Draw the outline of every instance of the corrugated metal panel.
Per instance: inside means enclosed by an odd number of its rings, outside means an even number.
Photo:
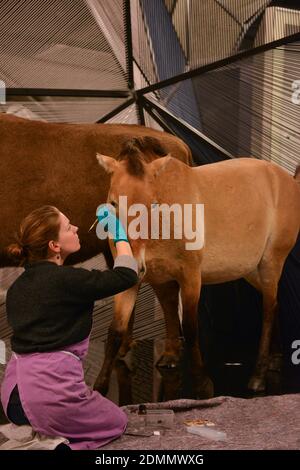
[[[178,0],[174,2],[165,0],[164,4],[160,2],[152,2],[150,11],[148,2],[133,2],[135,10],[134,17],[137,23],[134,27],[135,34],[134,49],[134,58],[145,74],[149,82],[153,83],[161,78],[157,66],[160,60],[161,44],[164,44],[165,54],[171,54],[173,63],[177,63],[176,70],[182,72],[232,55],[253,45],[252,36],[254,38],[261,22],[264,23],[264,13],[267,7],[271,4],[271,0],[200,0]],[[178,41],[185,58],[184,64],[180,66],[180,61],[173,41]],[[272,41],[259,31],[256,41],[256,46]],[[154,18],[160,18],[168,13],[170,20],[166,29],[166,22],[155,22]],[[292,33],[290,29],[278,33],[280,38]],[[172,76],[172,66],[168,73],[166,69],[164,78]],[[159,47],[156,45],[159,37]],[[245,41],[248,33],[249,40]],[[254,29],[250,31],[252,25]],[[299,25],[297,31],[300,31]]]
[[[1,5],[0,20],[0,78],[8,88],[66,89],[93,90],[127,90],[127,76],[123,8],[123,0],[113,0],[109,2],[98,0],[50,0],[46,2],[39,0],[28,0],[20,2],[16,0],[10,0]],[[7,96],[7,105],[1,105],[0,110],[31,118],[55,122],[71,122],[76,123],[95,122],[124,102],[122,98],[62,98],[42,97],[34,98]]]
[[[132,104],[112,118],[106,121],[108,123],[117,123],[134,124],[138,124],[138,119],[136,109],[136,105]]]
[[[123,98],[62,98],[42,97],[36,100],[30,97],[22,99],[20,98],[14,99],[10,97],[5,104],[0,105],[0,111],[10,113],[22,117],[50,122],[86,123],[96,122],[99,119],[115,109],[127,100]]]
[[[145,120],[145,124],[148,128],[149,127],[162,131],[163,131],[162,127],[145,111],[144,112]]]
[[[300,118],[300,83],[299,78],[300,56],[300,42],[277,48],[217,69],[193,79],[193,86],[201,119],[201,125],[197,129],[233,155],[238,156],[251,156],[273,161],[285,167],[289,172],[294,173],[296,167],[300,162],[300,130],[298,125]],[[161,100],[156,101],[163,105],[176,116],[180,118],[184,115],[187,123],[193,125],[194,120],[193,111],[184,89],[179,86],[176,90],[176,101],[167,99],[168,95],[172,96],[174,89],[174,85],[165,88],[160,94]],[[148,94],[152,101],[156,100],[153,94]]]
[[[140,83],[140,75],[137,84],[137,88],[141,88],[147,84],[156,82],[158,78],[155,66],[154,54],[151,45],[151,38],[146,24],[144,20],[143,12],[139,0],[134,0],[131,5],[132,31],[132,35],[133,55],[136,62],[142,71],[146,80],[146,83]]]
[[[270,7],[265,10],[261,21],[255,38],[254,45],[257,46],[267,43],[271,41],[277,40],[285,36],[291,35],[300,31],[300,25],[299,20],[300,10],[295,10],[288,8]]]
[[[1,76],[6,81],[6,86],[30,88],[57,88],[112,89],[127,88],[126,72],[118,59],[125,56],[125,50],[122,12],[123,4],[121,0],[116,0],[109,2],[84,0],[50,0],[46,2],[39,0],[29,0],[22,2],[11,0],[1,5],[0,26],[1,30],[0,47]],[[110,19],[105,25],[101,24],[96,14],[99,9]],[[119,40],[117,48],[111,39],[117,36]]]
[[[133,403],[140,403],[151,402],[153,397],[153,363],[154,359],[153,340],[145,339],[137,343],[133,351],[132,360],[132,367],[133,371],[132,376],[132,397]]]

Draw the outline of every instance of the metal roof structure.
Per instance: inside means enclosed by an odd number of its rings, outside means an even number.
[[[280,106],[278,97],[268,85],[281,72],[283,49],[290,58],[292,69],[289,78],[292,82],[297,80],[295,61],[299,60],[300,16],[298,3],[293,0],[167,0],[46,0],[6,0],[1,3],[0,20],[0,78],[6,87],[6,104],[0,104],[1,110],[30,118],[55,122],[115,122],[138,123],[165,129],[178,134],[190,143],[198,163],[218,160],[242,153],[268,159],[268,145],[255,145],[256,141],[265,133],[263,113],[270,113],[267,102]],[[253,105],[259,89],[265,104],[258,117]],[[243,121],[234,122],[239,114],[255,120],[255,127]],[[294,158],[289,162],[283,162],[287,169],[293,172]],[[293,54],[286,48],[293,43]],[[294,122],[296,110],[289,114]],[[229,118],[224,123],[222,112]],[[272,121],[272,115],[267,115],[268,121]],[[266,86],[261,86],[262,79]]]

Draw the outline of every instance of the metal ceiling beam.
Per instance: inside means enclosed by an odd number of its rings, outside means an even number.
[[[133,68],[134,63],[133,48],[132,38],[131,17],[131,11],[130,0],[124,0],[124,19],[125,41],[126,61],[127,81],[129,90],[133,91],[135,86],[134,81],[134,66]],[[138,118],[138,123],[141,125],[145,125],[145,121],[144,116],[143,109],[137,96],[135,96],[137,116]]]
[[[268,43],[254,48],[249,50],[246,50],[219,60],[194,69],[177,75],[170,78],[143,88],[136,91],[137,95],[142,95],[174,84],[184,80],[189,79],[231,64],[243,59],[254,56],[260,53],[268,51],[276,48],[293,42],[300,41],[300,33],[295,33],[295,34],[287,36],[278,40],[274,41]]]
[[[104,116],[95,122],[98,123],[104,123],[122,111],[135,102],[135,100],[132,96],[131,98],[123,103],[113,110],[108,113]]]
[[[211,139],[193,127],[185,121],[179,118],[172,113],[164,107],[148,98],[144,97],[141,99],[143,104],[146,111],[150,113],[151,108],[155,109],[164,116],[182,127],[183,127],[193,134],[197,138],[201,140],[208,146],[213,149],[214,149],[224,155],[224,157],[228,159],[232,159],[233,155],[229,152],[216,143]]]
[[[138,96],[136,99],[136,106],[138,119],[138,123],[141,125],[145,126],[145,119],[143,105],[142,101]]]
[[[161,116],[159,116],[153,112],[153,109],[149,106],[148,105],[146,109],[145,107],[145,111],[163,128],[163,130],[171,134],[176,135],[171,127],[169,127],[167,123],[163,120]]]
[[[37,88],[6,88],[6,96],[31,96],[40,97],[44,96],[57,97],[72,97],[77,98],[81,97],[110,98],[126,98],[132,95],[129,90],[94,90],[72,89],[59,89]]]
[[[124,12],[125,34],[125,40],[126,62],[127,76],[128,88],[133,91],[134,88],[133,62],[133,51],[132,40],[131,19],[131,15],[130,0],[124,0]]]

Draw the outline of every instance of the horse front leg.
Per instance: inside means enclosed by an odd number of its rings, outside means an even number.
[[[161,305],[164,315],[166,330],[165,350],[156,364],[159,369],[173,369],[178,367],[182,348],[181,327],[178,314],[179,296],[179,284],[175,281],[171,281],[166,283],[153,285],[151,285]]]
[[[213,383],[206,373],[203,362],[199,346],[198,323],[198,305],[201,287],[201,276],[197,269],[194,271],[189,273],[185,272],[185,277],[180,283],[183,314],[182,323],[183,332],[185,340],[185,344],[189,359],[189,372],[191,376],[193,392],[193,397],[200,399],[211,398],[214,393]]]
[[[152,285],[154,291],[158,299],[163,310],[166,329],[165,350],[156,363],[156,367],[159,371],[162,379],[163,400],[169,400],[177,399],[181,397],[181,391],[183,387],[182,367],[183,347],[181,335],[181,327],[178,314],[179,296],[179,285],[175,280],[167,283]]]
[[[136,285],[126,291],[118,294],[114,297],[114,316],[108,332],[108,336],[105,351],[105,355],[103,364],[94,386],[94,389],[100,392],[101,394],[106,395],[109,386],[109,382],[114,362],[122,342],[127,332],[129,322],[134,308],[139,287],[139,285]]]

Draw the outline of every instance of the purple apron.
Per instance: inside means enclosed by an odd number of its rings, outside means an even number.
[[[6,414],[11,392],[17,383],[22,406],[33,429],[37,432],[50,436],[61,436],[68,439],[73,450],[96,449],[121,435],[125,430],[127,423],[126,414],[115,404],[98,393],[89,389],[84,380],[82,360],[88,352],[89,337],[79,343],[64,348],[64,351],[23,354],[13,354],[6,368],[5,375],[1,389],[1,401]]]

